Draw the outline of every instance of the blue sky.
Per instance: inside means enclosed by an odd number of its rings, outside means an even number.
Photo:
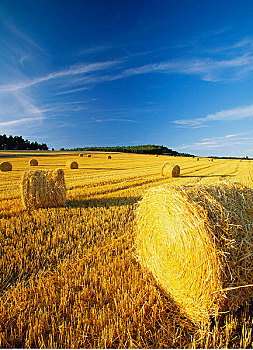
[[[88,146],[105,146],[151,144],[160,144],[178,151],[204,156],[212,155],[223,156],[253,156],[253,1],[200,0],[196,1],[134,0],[125,1],[73,0],[0,0],[0,134],[21,135],[31,141],[42,142],[55,149]]]

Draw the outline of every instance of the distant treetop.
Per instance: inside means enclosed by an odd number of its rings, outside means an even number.
[[[5,133],[4,135],[0,135],[0,150],[48,150],[48,146],[45,144],[39,144],[35,141],[36,142],[31,142],[22,138],[22,136],[14,136],[14,138],[11,134],[8,138]]]
[[[192,155],[185,153],[180,153],[171,149],[166,148],[168,147],[157,145],[139,145],[137,146],[127,146],[105,147],[81,147],[72,149],[68,149],[68,150],[79,151],[94,151],[115,152],[121,152],[130,153],[147,154],[167,155],[184,156],[192,156]],[[60,149],[63,150],[65,149]]]

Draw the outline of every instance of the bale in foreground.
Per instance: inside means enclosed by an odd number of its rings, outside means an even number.
[[[251,297],[253,293],[252,285],[253,281],[253,225],[252,221],[253,203],[253,190],[238,184],[223,183],[205,186],[198,185],[180,186],[161,186],[148,190],[139,205],[137,212],[137,226],[136,247],[140,262],[152,273],[162,289],[175,300],[184,314],[195,323],[208,322],[210,315],[217,315],[219,311],[235,310],[247,299]]]
[[[38,166],[38,161],[36,159],[32,159],[29,161],[29,165],[32,166]]]
[[[23,176],[21,186],[21,191],[23,204],[26,209],[35,209],[41,207],[45,208],[48,207],[64,206],[66,199],[66,189],[64,177],[64,171],[60,169],[59,169],[45,171],[41,170],[36,170],[26,171]]]
[[[180,167],[177,165],[176,165],[169,163],[165,163],[162,167],[161,171],[161,175],[164,177],[170,178],[173,177],[179,177],[180,175]]]
[[[12,169],[12,164],[9,162],[4,162],[0,163],[0,170],[3,171],[11,171]]]
[[[69,169],[78,169],[78,163],[75,161],[68,161],[67,160],[66,165]]]

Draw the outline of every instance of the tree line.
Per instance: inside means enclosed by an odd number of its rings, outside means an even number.
[[[137,146],[125,146],[103,147],[80,147],[72,149],[67,149],[61,148],[61,151],[67,150],[70,151],[93,151],[112,152],[123,152],[128,153],[149,154],[161,155],[188,156],[192,156],[192,155],[185,153],[180,153],[164,146],[156,145],[139,145]]]
[[[14,136],[14,138],[11,134],[9,137],[4,134],[0,136],[0,150],[48,150],[48,146],[44,143],[40,144],[36,141],[35,142],[31,142],[27,140],[24,140],[22,136]]]

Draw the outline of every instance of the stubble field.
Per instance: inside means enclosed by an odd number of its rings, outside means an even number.
[[[92,153],[92,157],[79,157],[75,152],[7,152],[1,151],[0,156],[2,161],[10,161],[13,166],[12,172],[0,172],[0,347],[65,348],[189,348],[252,347],[252,305],[248,303],[236,312],[226,313],[207,327],[197,328],[179,312],[173,301],[164,296],[151,275],[141,267],[136,258],[134,238],[135,234],[135,208],[146,189],[164,183],[186,184],[199,182],[205,184],[221,181],[239,182],[252,188],[253,161],[245,160],[217,160],[164,156],[125,154],[112,154],[112,159],[107,159],[106,153]],[[23,209],[20,192],[20,183],[23,172],[31,168],[46,169],[64,168],[67,191],[67,202],[65,207],[33,210],[29,212]],[[162,165],[166,162],[178,164],[182,170],[179,178],[163,179],[160,172]],[[79,169],[69,170],[65,166],[67,160],[78,161]],[[40,164],[36,167],[29,167],[30,158],[36,158]]]

